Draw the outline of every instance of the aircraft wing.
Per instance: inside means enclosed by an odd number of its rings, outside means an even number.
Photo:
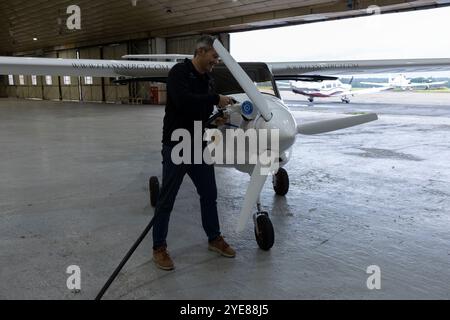
[[[348,92],[349,94],[354,96],[357,95],[367,94],[376,93],[387,90],[391,89],[393,88],[389,86],[385,86],[383,87],[371,88],[356,90],[352,90]]]
[[[287,62],[273,62],[267,63],[275,77],[285,77],[291,75],[336,75],[386,73],[424,72],[441,71],[450,70],[450,58],[433,58],[431,59],[403,59],[381,60],[352,60],[330,61]]]
[[[0,57],[0,74],[5,75],[12,74],[35,75],[83,76],[104,77],[117,77],[121,76],[138,77],[167,77],[169,70],[177,62],[161,62],[139,61],[117,60],[72,59],[46,58],[10,57]]]
[[[73,59],[16,57],[0,57],[0,74],[5,75],[11,74],[38,75],[81,76],[106,77],[133,77],[162,78],[167,77],[169,70],[177,63],[173,61],[141,61],[119,60]],[[284,62],[266,63],[276,79],[290,79],[294,76],[302,75],[313,78],[308,81],[314,81],[317,77],[321,79],[331,75],[353,74],[360,73],[397,73],[427,71],[437,71],[450,70],[450,58],[441,58],[439,59],[408,59],[386,60],[360,60],[334,61]]]
[[[389,87],[390,87],[389,83],[384,83],[368,82],[361,82],[361,84],[376,86]]]
[[[334,97],[351,96],[361,95],[366,94],[376,93],[394,88],[389,86],[390,87],[383,87],[371,88],[355,90],[349,90],[341,92],[337,94],[333,94]],[[295,92],[298,93],[303,94],[300,92]]]
[[[122,59],[137,60],[154,60],[163,61],[168,60],[175,61],[187,59],[192,59],[194,55],[180,54],[132,54],[130,55],[126,55],[122,56]]]

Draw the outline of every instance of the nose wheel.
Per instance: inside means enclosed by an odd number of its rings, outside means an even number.
[[[158,179],[156,176],[152,176],[149,180],[149,187],[150,203],[152,207],[155,207],[156,205],[159,194],[159,190],[160,188]]]
[[[269,217],[267,212],[262,211],[255,213],[254,218],[255,227],[254,229],[256,241],[259,247],[263,250],[267,251],[271,249],[274,243],[274,231],[272,223]]]
[[[257,206],[257,212],[253,215],[254,225],[255,225],[254,230],[256,241],[259,247],[263,250],[267,251],[271,249],[274,243],[274,231],[272,223],[269,217],[268,212],[262,211],[261,208],[260,200],[258,197]]]

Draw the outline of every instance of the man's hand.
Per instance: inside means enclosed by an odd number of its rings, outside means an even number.
[[[225,114],[221,117],[219,117],[215,119],[214,124],[218,127],[225,125],[228,121],[229,123],[230,118],[228,114]]]
[[[228,105],[232,104],[232,98],[227,96],[221,95],[219,94],[220,99],[218,105],[219,108],[222,109],[226,107]]]

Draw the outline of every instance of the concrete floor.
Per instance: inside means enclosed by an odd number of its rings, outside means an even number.
[[[264,208],[270,212],[276,234],[275,246],[268,252],[260,251],[255,241],[251,222],[240,235],[233,230],[249,177],[232,169],[216,168],[219,197],[218,204],[223,233],[237,251],[236,259],[222,258],[207,250],[207,243],[201,227],[198,198],[189,177],[185,179],[175,204],[169,231],[169,248],[176,265],[176,271],[168,272],[157,269],[151,260],[151,235],[146,238],[105,295],[104,299],[450,299],[450,95],[421,95],[420,104],[417,96],[401,92],[361,97],[350,105],[320,102],[313,107],[307,105],[304,98],[292,95],[286,98],[298,120],[307,121],[328,118],[338,114],[372,110],[379,113],[378,121],[350,129],[318,136],[298,136],[291,160],[286,167],[290,175],[290,190],[286,197],[275,196],[269,181],[261,194]],[[160,142],[163,107],[153,106],[109,105],[10,100],[0,101],[0,299],[93,299],[153,215],[153,210],[149,205],[147,185],[149,176],[161,174]],[[66,286],[66,267],[77,264],[81,269],[81,292],[71,291]],[[369,290],[366,285],[370,264],[381,268],[381,290]],[[444,99],[447,103],[433,103],[433,99]],[[390,104],[381,102],[384,95]]]

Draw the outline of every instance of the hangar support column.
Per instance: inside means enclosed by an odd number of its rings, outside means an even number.
[[[230,51],[230,34],[228,33],[220,33],[222,34],[218,34],[217,36],[222,43],[225,48],[229,51]]]
[[[161,38],[157,37],[159,38],[153,38],[149,40],[149,53],[154,54],[165,54],[166,52],[166,40],[165,38]]]
[[[0,76],[0,98],[7,97],[6,88],[6,76]]]
[[[167,99],[167,94],[166,84],[162,83],[150,83],[149,92],[150,90],[151,102],[153,104],[165,104]],[[167,54],[167,42],[166,38],[157,37],[151,39],[151,43],[150,52],[152,54]]]

